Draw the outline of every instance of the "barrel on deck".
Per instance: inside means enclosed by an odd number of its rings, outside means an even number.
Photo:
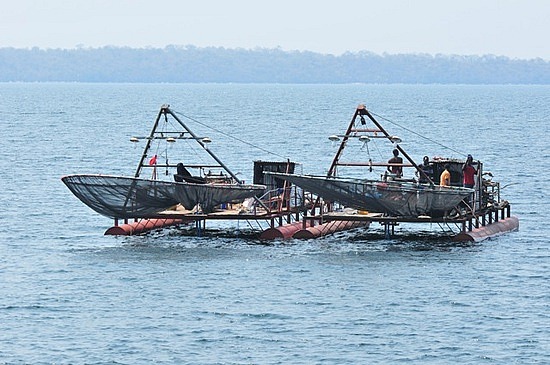
[[[519,229],[519,220],[516,216],[511,216],[481,227],[472,229],[471,231],[462,232],[457,235],[453,237],[453,241],[464,242],[479,242],[485,239],[497,236],[508,232],[515,231]]]
[[[330,234],[363,226],[368,227],[370,222],[352,221],[331,221],[326,223],[325,223],[299,230],[293,234],[293,238],[308,239],[315,238]]]
[[[171,226],[182,224],[184,220],[178,219],[143,219],[132,223],[128,223],[111,227],[107,229],[104,235],[134,235],[144,233],[156,229]]]

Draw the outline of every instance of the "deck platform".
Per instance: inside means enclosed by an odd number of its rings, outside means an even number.
[[[451,237],[455,241],[473,241],[478,242],[504,233],[519,230],[519,219],[511,215],[511,208],[509,203],[505,201],[497,206],[491,206],[486,209],[462,215],[434,217],[429,216],[407,217],[392,217],[379,213],[361,212],[329,212],[322,215],[311,216],[303,219],[322,222],[337,221],[344,221],[377,222],[384,226],[386,236],[391,236],[395,234],[395,227],[401,223],[411,223],[415,224],[428,223],[433,223],[447,225],[453,224],[461,228],[459,233]]]
[[[266,221],[262,229],[273,228],[294,222],[300,221],[306,207],[293,207],[286,209],[272,211],[268,211],[258,207],[251,211],[244,209],[240,206],[235,207],[229,206],[225,208],[220,208],[208,213],[199,212],[191,210],[187,210],[178,205],[177,209],[161,211],[163,212],[138,219],[114,219],[114,226],[110,228],[104,233],[108,235],[128,235],[145,233],[150,230],[182,224],[196,223],[197,228],[205,226],[207,221]],[[136,230],[128,225],[133,225],[137,227],[150,227],[150,229],[140,229]],[[160,222],[168,222],[164,226]],[[124,226],[125,230],[119,227]]]
[[[287,226],[296,228],[287,237],[283,234],[264,234],[259,236],[265,238],[295,238],[294,233],[299,230],[304,230],[331,222],[343,222],[347,224],[346,229],[351,229],[362,225],[368,228],[371,223],[379,223],[384,227],[385,237],[395,236],[395,227],[401,223],[422,224],[429,224],[434,223],[443,226],[455,226],[456,231],[449,237],[455,241],[473,241],[478,242],[507,232],[516,231],[519,227],[519,220],[511,215],[509,202],[504,202],[497,206],[492,206],[484,210],[462,215],[433,217],[429,216],[407,217],[392,217],[380,213],[364,212],[355,210],[333,211],[308,215],[311,206],[293,207],[275,211],[267,211],[259,207],[251,211],[246,210],[241,206],[231,206],[208,213],[186,210],[180,206],[173,210],[167,210],[141,220],[135,220],[134,224],[138,227],[150,227],[150,229],[141,229],[137,230],[129,229],[123,230],[119,229],[119,222],[115,219],[115,225],[107,230],[104,234],[139,234],[163,227],[160,221],[168,222],[163,226],[170,226],[194,223],[199,234],[205,227],[207,221],[264,221],[264,227],[258,222],[258,228],[264,232],[271,231],[284,232],[288,231]],[[129,225],[128,220],[124,220],[124,225]],[[156,221],[154,224],[148,221]]]

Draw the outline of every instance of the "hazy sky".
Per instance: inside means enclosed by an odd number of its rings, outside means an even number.
[[[280,47],[284,50],[308,50],[321,53],[340,54],[344,52],[365,50],[377,53],[416,53],[473,55],[492,54],[524,59],[540,57],[550,61],[550,0],[320,0],[314,1],[282,0],[272,1],[248,0],[3,0],[0,12],[0,47],[30,48],[36,46],[42,48],[62,48],[114,46],[147,47],[162,47],[169,45],[222,46],[228,48],[271,48]]]

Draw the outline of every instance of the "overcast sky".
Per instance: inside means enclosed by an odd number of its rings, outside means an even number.
[[[540,57],[550,61],[550,0],[324,0],[310,1],[288,0],[267,1],[253,0],[3,0],[0,12],[0,47],[30,48],[36,46],[42,48],[62,48],[114,46],[147,47],[162,47],[169,45],[221,46],[228,48],[281,48],[285,50],[304,50],[337,55],[347,51],[365,50],[377,53],[416,53],[474,55],[492,54],[524,59]]]

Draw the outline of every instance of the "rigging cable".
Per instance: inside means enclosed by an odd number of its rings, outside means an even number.
[[[425,136],[410,129],[390,120],[373,112],[369,112],[373,115],[388,122],[401,128],[415,135],[425,139],[444,148],[465,156],[467,155],[466,153],[456,150],[441,143],[435,140],[433,140]]]
[[[236,137],[203,123],[193,118],[183,114],[179,112],[174,112],[177,114],[203,126],[212,130],[225,136],[236,140],[242,143],[250,146],[260,150],[269,154],[277,156],[286,160],[288,160],[288,158],[279,154],[270,151],[246,141]]]
[[[204,158],[204,154],[199,154],[199,150],[195,147],[196,145],[190,142],[189,139],[183,139],[184,142],[187,147],[188,151],[193,154],[195,160],[200,162],[198,163],[201,163],[206,164],[207,162]],[[173,130],[177,130],[179,126],[180,125],[176,125],[170,118],[169,122],[172,129]],[[180,135],[182,136],[187,132],[184,132]]]

